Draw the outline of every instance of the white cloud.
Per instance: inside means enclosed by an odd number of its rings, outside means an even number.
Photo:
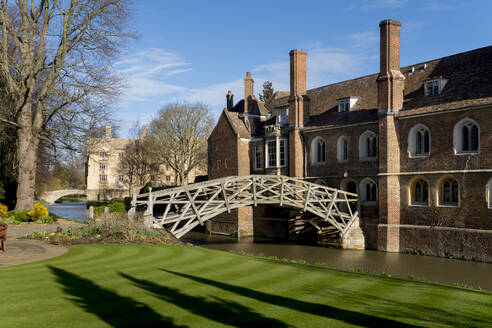
[[[137,120],[150,121],[150,117],[165,104],[176,101],[195,102],[201,102],[208,105],[217,118],[225,104],[225,96],[228,90],[232,91],[235,96],[235,103],[243,98],[243,76],[231,77],[231,81],[224,81],[207,85],[187,87],[182,84],[181,80],[175,79],[176,75],[191,71],[193,66],[178,54],[167,50],[154,48],[147,51],[138,52],[118,62],[115,68],[127,79],[126,88],[122,94],[118,107],[121,111],[118,115],[126,125]],[[308,53],[307,64],[307,88],[313,88],[359,76],[366,70],[368,63],[374,64],[377,60],[377,45],[378,34],[370,32],[346,35],[344,39],[351,41],[347,49],[323,47],[321,42],[312,42],[306,48]],[[268,80],[272,82],[275,90],[280,91],[289,91],[290,80],[289,55],[285,54],[286,60],[260,65],[251,69],[252,74],[255,81],[255,92],[256,96],[261,91],[263,83]]]

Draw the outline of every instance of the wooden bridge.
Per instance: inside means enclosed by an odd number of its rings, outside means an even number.
[[[129,214],[134,215],[137,208],[145,208],[144,218],[155,227],[165,227],[179,239],[195,227],[220,214],[245,206],[253,206],[269,204],[290,207],[315,214],[316,218],[307,221],[320,231],[322,226],[328,223],[337,229],[342,239],[354,224],[358,227],[357,195],[344,191],[290,177],[275,175],[250,175],[248,176],[232,176],[175,188],[133,196],[132,207]],[[154,207],[158,203],[165,208],[161,216],[154,217]]]

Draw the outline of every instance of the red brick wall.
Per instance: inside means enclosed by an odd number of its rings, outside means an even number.
[[[212,179],[234,175],[238,174],[241,163],[238,162],[238,138],[224,114],[222,114],[219,119],[208,141],[208,166],[209,178]],[[218,161],[220,161],[220,169],[218,166]],[[226,169],[226,159],[228,167]]]

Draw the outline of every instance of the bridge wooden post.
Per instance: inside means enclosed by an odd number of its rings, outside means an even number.
[[[143,222],[146,227],[152,227],[153,225],[154,218],[153,215],[154,197],[152,193],[152,189],[150,186],[148,196],[147,208],[144,214]]]

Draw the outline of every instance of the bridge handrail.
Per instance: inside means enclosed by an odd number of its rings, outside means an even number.
[[[330,187],[320,185],[312,182],[306,181],[302,179],[279,175],[249,175],[247,176],[232,176],[205,181],[184,186],[179,186],[163,190],[156,191],[152,191],[152,195],[155,197],[158,197],[170,195],[178,191],[187,191],[194,190],[201,187],[213,186],[221,182],[232,182],[240,180],[247,180],[257,178],[283,179],[286,181],[284,182],[291,181],[309,185],[314,186],[319,189],[323,189],[332,192],[337,192],[352,197],[358,197],[358,195],[354,193],[349,192]],[[144,198],[149,196],[149,193],[145,193],[137,195],[137,198]]]

